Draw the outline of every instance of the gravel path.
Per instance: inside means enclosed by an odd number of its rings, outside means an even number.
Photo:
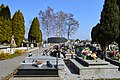
[[[4,77],[8,76],[8,74],[12,73],[17,68],[19,67],[21,62],[25,59],[26,56],[28,56],[28,53],[29,51],[33,51],[33,54],[35,54],[39,52],[39,53],[48,48],[49,48],[48,46],[47,48],[35,48],[35,49],[31,49],[31,50],[27,51],[27,53],[25,53],[21,56],[10,59],[0,61],[0,80],[2,80]],[[33,50],[35,50],[34,52]],[[36,50],[36,49],[38,49]]]

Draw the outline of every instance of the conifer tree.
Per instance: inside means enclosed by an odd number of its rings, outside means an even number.
[[[13,30],[12,34],[14,35],[16,44],[18,45],[16,46],[20,46],[22,42],[24,39],[25,32],[25,28],[24,21],[25,23],[24,18],[24,17],[20,10],[16,11],[12,18],[12,32]]]
[[[105,51],[106,51],[106,47],[114,41],[115,41],[115,40],[119,35],[119,8],[117,4],[117,0],[105,0],[105,1],[102,12],[101,13],[100,25],[97,31],[100,31],[96,33],[99,33],[96,38],[97,38],[97,43],[98,41],[101,45],[102,50]]]
[[[10,19],[6,19],[2,17],[0,17],[0,42],[2,43],[6,42],[10,43],[12,34],[12,30],[11,21]]]
[[[5,16],[3,15],[5,6],[4,5],[3,3],[0,7],[0,17],[1,17]]]
[[[10,6],[6,6],[6,8],[3,3],[0,7],[0,18],[2,15],[2,17],[11,19],[11,13],[9,7]]]
[[[42,33],[40,29],[40,24],[38,18],[36,18],[38,17],[34,18],[30,27],[30,29],[28,35],[28,41],[30,42],[34,42],[41,43],[42,41]]]
[[[0,43],[7,43],[5,42],[10,43],[12,32],[11,18],[11,14],[10,11],[9,6],[4,6],[4,5],[3,3],[0,7]]]
[[[119,52],[120,50],[120,0],[117,0],[117,3],[119,7],[119,35],[115,41],[118,43],[119,47]]]
[[[9,6],[6,6],[5,11],[6,9],[6,13],[3,15],[6,15],[6,19],[7,18],[11,19],[11,14]]]
[[[99,23],[94,27],[92,29],[91,34],[92,42],[98,42],[98,39],[99,35],[98,37],[99,33],[100,23]]]

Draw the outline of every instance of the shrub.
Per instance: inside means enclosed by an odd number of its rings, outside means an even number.
[[[22,55],[22,50],[16,50],[14,54],[21,55]]]
[[[4,53],[0,53],[0,60],[3,60],[13,58],[17,56],[23,55],[22,54],[22,50],[16,50],[14,54]]]
[[[0,56],[0,60],[4,60],[9,58],[11,55],[12,54],[6,53],[1,53]]]

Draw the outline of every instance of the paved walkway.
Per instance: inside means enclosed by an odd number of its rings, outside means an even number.
[[[22,56],[16,57],[11,59],[4,60],[0,61],[0,80],[2,80],[4,77],[8,76],[8,74],[12,73],[15,69],[19,67],[21,62],[25,59],[26,56],[28,56],[28,54],[27,54],[29,51],[33,51],[33,54],[40,52],[39,53],[48,48],[49,48],[48,46],[47,48],[34,48],[34,49],[32,49],[23,54]],[[34,51],[33,50],[34,50]]]

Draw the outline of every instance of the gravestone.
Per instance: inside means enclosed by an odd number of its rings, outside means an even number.
[[[76,65],[72,67],[75,67],[79,69],[80,78],[83,79],[96,79],[103,78],[104,79],[105,78],[120,78],[120,77],[119,77],[120,73],[118,70],[119,67],[111,64],[110,63],[100,59],[92,60],[84,60],[80,57],[75,57],[77,58],[73,61],[74,60],[70,60]]]

